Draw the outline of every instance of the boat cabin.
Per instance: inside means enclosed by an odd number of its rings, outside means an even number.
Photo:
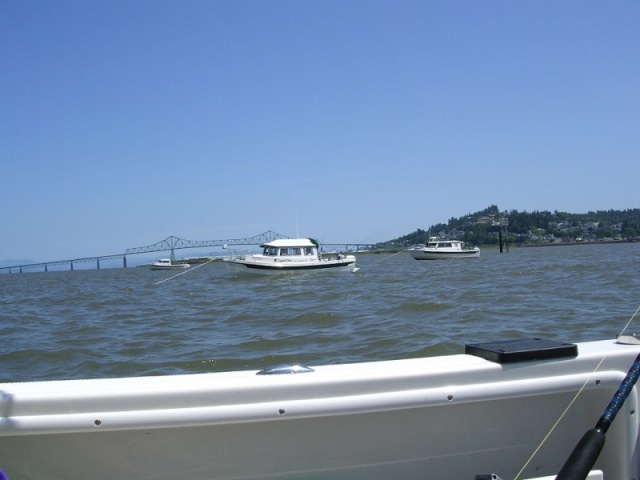
[[[279,248],[275,247],[265,247],[263,251],[263,255],[268,256],[310,256],[317,255],[317,247],[283,247]]]
[[[306,257],[313,256],[318,257],[318,246],[308,239],[279,239],[260,246],[263,247],[263,256],[276,257],[285,256],[290,257],[301,256]]]
[[[459,241],[437,241],[431,242],[431,240],[427,246],[430,248],[451,248],[460,249],[461,247],[461,242]]]

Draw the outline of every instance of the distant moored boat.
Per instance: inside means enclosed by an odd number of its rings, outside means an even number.
[[[476,258],[480,256],[480,249],[476,247],[472,248],[464,248],[462,241],[456,240],[440,240],[435,237],[430,237],[429,242],[424,246],[419,246],[409,249],[410,255],[417,260],[433,260],[446,259],[469,258]]]
[[[256,254],[235,255],[224,260],[232,271],[245,274],[264,274],[305,272],[323,270],[338,270],[349,269],[355,271],[356,259],[354,255],[347,255],[337,254],[328,258],[323,258],[318,249],[319,245],[316,241],[308,238],[298,238],[296,239],[279,239],[261,245],[263,252]]]
[[[166,270],[185,269],[190,267],[190,265],[185,263],[173,263],[171,259],[161,259],[151,264],[151,270]]]

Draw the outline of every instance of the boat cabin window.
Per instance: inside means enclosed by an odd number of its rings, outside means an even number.
[[[290,247],[286,248],[281,248],[280,251],[280,256],[297,256],[301,255],[301,248],[299,247]]]
[[[263,250],[263,255],[268,256],[303,256],[301,255],[310,256],[317,255],[316,247],[287,247],[279,248],[266,246]]]
[[[264,255],[275,256],[277,255],[277,248],[273,247],[265,247],[263,251],[263,253]]]

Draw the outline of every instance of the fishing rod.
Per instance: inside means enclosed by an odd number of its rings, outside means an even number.
[[[635,378],[631,378],[633,384],[629,385],[628,381],[638,362],[637,358],[628,373],[611,403],[594,429],[600,428],[601,432],[592,433],[588,432],[584,435],[587,439],[583,438],[576,447],[562,468],[563,475],[556,478],[561,480],[586,478],[586,473],[583,477],[577,476],[581,473],[575,470],[580,462],[588,461],[593,456],[591,467],[599,455],[604,443],[604,436],[615,416],[638,379],[638,372],[635,373]],[[514,480],[518,480],[526,468],[549,438],[586,387],[589,380],[588,378],[569,403],[564,411],[517,474]],[[635,335],[624,336],[625,332],[640,312],[639,305],[618,336],[618,343],[640,344],[640,340]],[[607,357],[606,353],[595,368],[592,373],[598,370]],[[591,452],[582,455],[578,452],[587,447],[591,447]],[[627,385],[626,395],[622,396],[623,385]],[[602,445],[597,449],[597,438],[601,440]],[[612,405],[617,405],[617,409],[612,409]],[[572,478],[571,474],[577,475]]]
[[[582,480],[586,478],[598,458],[606,439],[606,433],[640,376],[640,354],[639,354],[607,407],[595,426],[585,433],[568,458],[557,476],[555,480]]]
[[[640,375],[640,355],[638,355],[616,393],[595,427],[587,432],[576,446],[562,468],[555,480],[585,480],[597,459],[604,445],[606,432],[628,396],[632,390]],[[589,380],[588,378],[569,403],[566,408],[515,477],[514,480],[518,480],[527,467],[551,435],[586,387]],[[618,343],[640,345],[640,338],[635,334],[625,336],[624,333],[640,312],[639,305],[618,336]],[[494,474],[477,474],[475,480],[503,480]],[[596,372],[607,357],[606,353],[595,368],[592,373]]]
[[[598,458],[604,446],[606,438],[606,433],[633,389],[640,375],[640,353],[632,365],[609,404],[595,426],[585,433],[565,462],[555,480],[585,480],[589,474]],[[499,476],[492,474],[477,474],[474,480],[503,480]]]

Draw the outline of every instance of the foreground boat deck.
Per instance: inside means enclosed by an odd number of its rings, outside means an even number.
[[[473,478],[478,473],[495,472],[504,479],[515,477],[583,385],[584,390],[523,473],[521,479],[555,475],[584,432],[594,426],[640,351],[640,346],[616,344],[613,340],[578,344],[578,357],[522,361],[501,364],[468,354],[404,360],[312,367],[313,372],[283,375],[257,375],[255,371],[149,377],[0,384],[0,466],[12,480],[20,478],[110,479],[143,478],[278,478],[382,479]],[[638,478],[638,399],[635,389],[607,435],[607,442],[597,465],[607,480]]]

